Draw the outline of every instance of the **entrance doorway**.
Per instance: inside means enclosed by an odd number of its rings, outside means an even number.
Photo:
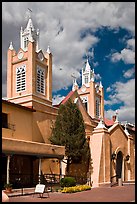
[[[117,182],[118,180],[118,179],[122,177],[122,165],[123,159],[123,155],[121,151],[119,151],[117,155],[116,164],[116,168]]]

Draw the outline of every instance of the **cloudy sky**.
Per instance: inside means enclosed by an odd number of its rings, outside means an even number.
[[[18,51],[20,47],[20,30],[21,26],[25,29],[28,19],[28,7],[32,10],[31,16],[35,29],[40,28],[40,48],[44,51],[46,51],[49,44],[53,57],[53,104],[56,104],[67,95],[72,88],[73,75],[75,76],[80,88],[81,84],[81,71],[85,64],[87,55],[88,55],[90,66],[95,69],[96,81],[101,81],[104,88],[105,112],[105,117],[111,119],[112,115],[114,115],[116,110],[118,110],[118,116],[120,121],[124,121],[126,120],[131,123],[135,123],[135,2],[2,2],[2,97],[6,97],[6,72],[7,66],[6,62],[7,58],[7,50],[11,41],[16,51]]]

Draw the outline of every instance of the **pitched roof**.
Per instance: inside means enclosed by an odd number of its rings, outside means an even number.
[[[111,126],[115,123],[114,122],[113,120],[110,120],[106,118],[104,118],[104,122],[106,126]]]
[[[69,98],[73,95],[74,91],[70,91],[66,97],[61,101],[59,105],[64,104],[68,101]]]

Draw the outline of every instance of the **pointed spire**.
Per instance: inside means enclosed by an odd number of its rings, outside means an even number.
[[[78,90],[79,86],[78,88],[78,85],[76,81],[76,77],[73,81],[72,91]]]
[[[37,35],[39,35],[40,30],[38,28],[37,31]]]
[[[86,68],[85,66],[85,71],[90,71],[91,70],[88,59],[87,57]]]
[[[91,72],[91,81],[93,81],[93,83],[95,79],[94,68]]]
[[[99,85],[102,89],[103,87],[101,80]]]
[[[48,46],[47,51],[47,53],[51,54],[49,53],[51,53],[50,48],[50,46]]]
[[[124,130],[126,134],[126,135],[130,135],[127,129],[127,122],[126,120],[125,126],[125,130]]]
[[[29,18],[26,29],[29,30],[31,29],[33,32],[35,30],[33,25],[32,20],[33,19]]]
[[[23,27],[21,26],[20,32],[23,32]]]
[[[40,50],[39,49],[39,32],[38,28],[36,31],[35,29],[32,21],[30,12],[32,12],[28,7],[28,13],[29,11],[28,18],[28,22],[26,27],[23,31],[23,29],[21,26],[20,35],[21,48],[26,51],[28,48],[28,41],[35,42],[36,44],[36,51]]]
[[[100,117],[100,122],[98,124],[96,128],[98,129],[99,128],[105,128],[106,130],[106,128],[104,124],[103,118],[100,116],[99,119]]]
[[[10,44],[9,49],[12,50],[14,49],[13,46],[12,42],[10,42]]]
[[[114,123],[119,123],[118,118],[118,111],[116,109],[116,119]]]

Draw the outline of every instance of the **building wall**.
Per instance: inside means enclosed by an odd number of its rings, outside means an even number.
[[[9,102],[10,103],[4,103],[3,101],[2,106],[2,113],[7,113],[9,117],[8,119],[8,123],[15,125],[14,131],[13,129],[6,128],[2,128],[2,138],[9,138],[13,139],[33,142],[37,142],[43,144],[50,144],[49,138],[51,134],[51,132],[52,120],[54,123],[56,115],[57,114],[51,112],[39,111],[30,111],[29,108],[18,106]],[[60,174],[60,159],[57,159],[58,155],[62,154],[61,152],[63,147],[57,146],[59,147],[54,147],[57,148],[54,152],[50,150],[51,146],[46,146],[47,150],[45,149],[47,152],[46,158],[42,158],[42,164],[41,169],[43,173],[49,174],[53,173],[56,174]],[[36,170],[37,171],[32,174],[37,177],[38,175],[38,166],[39,160],[37,156],[39,156],[39,154],[36,147],[32,145],[30,151],[32,152],[32,156],[35,151],[36,156],[36,160],[34,160],[32,170]],[[11,168],[12,168],[10,172],[11,174],[15,173],[13,168],[11,167],[18,168],[16,172],[20,173],[19,172],[18,166],[12,164],[12,159],[10,163]],[[16,152],[15,154],[13,150],[10,154],[14,153],[14,155],[17,159],[21,158],[18,156],[20,155],[22,159],[28,155],[22,156],[15,151]],[[24,150],[28,150],[27,144],[24,144]],[[14,145],[12,141],[12,149],[16,149],[15,143]],[[6,151],[7,153],[8,146],[8,142],[6,142]],[[3,147],[3,152],[5,152],[5,144]],[[31,174],[30,169],[28,169],[28,174]],[[24,174],[26,172],[20,171]],[[56,107],[55,111],[56,113],[57,109]],[[23,165],[27,165],[24,162]],[[18,144],[19,146],[22,144]],[[6,167],[3,168],[6,169]],[[33,161],[33,156],[32,159]],[[24,168],[26,167],[21,167]],[[27,167],[26,170],[27,172]]]
[[[32,141],[32,133],[33,129],[32,124],[33,113],[31,111],[27,111],[21,108],[20,108],[10,105],[2,103],[2,113],[7,113],[8,115],[8,123],[12,125],[15,125],[15,130],[4,128],[2,128],[2,137],[10,138],[14,139],[18,139],[23,140]]]
[[[35,112],[29,111],[31,110],[26,110],[20,107],[17,107],[13,105],[7,104],[2,103],[2,112],[8,114],[8,123],[15,126],[14,129],[4,128],[2,128],[2,137],[6,137],[16,139],[24,140],[29,141],[40,142],[50,144],[49,140],[50,134],[51,136],[52,121],[56,121],[55,120],[57,114],[54,112],[58,110],[56,108],[55,111],[51,112],[46,111],[38,110]]]
[[[116,152],[116,156],[120,150],[121,151],[123,155],[122,173],[122,177],[123,181],[128,181],[133,180],[135,179],[134,174],[135,167],[134,164],[135,158],[133,152],[134,151],[133,138],[128,136],[125,133],[120,125],[116,125],[114,124],[115,127],[110,131],[111,149],[111,153]],[[112,170],[111,174],[113,177],[116,173],[116,160],[115,160],[113,161],[112,162]],[[128,154],[130,155],[130,159],[131,160],[127,161],[125,159]],[[128,140],[130,140],[130,153],[128,150]]]
[[[33,113],[33,141],[46,142],[44,143],[50,144],[49,138],[51,135],[52,130],[52,126],[56,118],[56,114],[52,113],[54,114],[44,111],[37,110],[37,111]]]

